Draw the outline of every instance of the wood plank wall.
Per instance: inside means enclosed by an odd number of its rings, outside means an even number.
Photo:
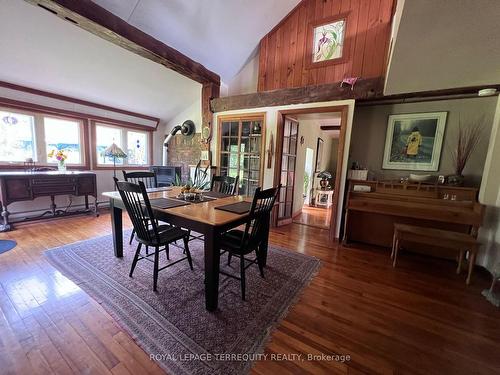
[[[380,77],[385,74],[390,37],[394,0],[304,0],[267,35],[260,42],[258,91],[262,91],[338,82],[345,77],[358,77],[369,78]],[[307,38],[309,23],[342,13],[348,13],[347,20],[346,43],[349,47],[347,60],[341,63],[321,67],[311,68],[306,68],[306,43],[311,43]]]

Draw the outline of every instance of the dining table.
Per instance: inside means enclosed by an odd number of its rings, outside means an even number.
[[[252,197],[239,195],[214,198],[205,196],[203,202],[194,202],[181,206],[165,209],[152,205],[153,213],[157,220],[203,234],[204,250],[205,296],[205,306],[208,311],[215,311],[218,306],[220,249],[219,244],[222,233],[248,222],[249,212],[239,214],[218,209],[216,207],[244,201],[251,202]],[[123,257],[123,225],[122,212],[126,209],[118,191],[101,193],[109,200],[111,219],[114,253],[115,257]],[[160,198],[175,199],[180,199],[181,187],[165,187],[159,188],[147,189],[149,200],[155,200]],[[263,240],[259,250],[260,255],[265,266],[267,257],[268,239],[270,219],[267,219],[267,224],[266,236]]]

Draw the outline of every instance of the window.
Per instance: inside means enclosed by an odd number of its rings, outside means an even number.
[[[65,150],[68,155],[67,164],[83,164],[81,141],[81,136],[80,132],[81,128],[81,124],[79,121],[48,117],[44,117],[45,147],[46,154],[48,154],[52,151]],[[47,156],[47,163],[58,163],[54,156],[51,158]]]
[[[102,126],[96,126],[96,142],[97,164],[106,165],[106,164],[113,165],[113,157],[105,156],[105,150],[114,142],[118,147],[122,148],[122,130],[118,128],[114,127]],[[116,158],[116,164],[123,164],[123,159],[121,158]]]
[[[68,154],[67,165],[83,165],[85,161],[84,155],[83,134],[84,125],[82,120],[72,118],[49,116],[41,113],[4,109],[0,109],[0,163],[20,164],[32,158],[39,166],[58,162],[47,155],[53,150],[63,150]]]
[[[5,162],[23,162],[29,158],[37,161],[36,145],[35,138],[35,120],[34,116],[25,114],[0,110],[0,161]]]
[[[126,158],[116,158],[116,164],[128,166],[144,166],[149,164],[149,159],[148,155],[149,149],[149,133],[145,131],[131,130],[110,125],[105,125],[97,123],[95,127],[96,160],[98,165],[113,165],[113,157],[104,155],[104,151],[114,142],[127,156]]]
[[[147,164],[147,156],[146,152],[147,140],[147,134],[142,132],[129,131],[127,134],[127,155],[128,153],[127,161],[129,165],[143,165]]]
[[[257,117],[248,117],[221,119],[219,125],[219,160],[220,174],[234,177],[239,176],[239,193],[245,195],[252,195],[257,187],[261,185],[262,164],[263,160],[262,156],[264,143],[262,138],[265,131],[263,121],[263,116]]]

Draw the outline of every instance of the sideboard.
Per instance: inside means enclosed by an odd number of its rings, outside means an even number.
[[[91,172],[75,171],[58,172],[60,171],[28,172],[11,171],[13,172],[0,172],[0,201],[2,221],[0,225],[0,232],[10,230],[13,224],[9,222],[9,216],[8,205],[15,202],[26,201],[30,201],[40,197],[50,197],[51,201],[49,209],[40,215],[27,217],[17,221],[26,221],[38,219],[46,217],[52,217],[91,212],[98,215],[97,200],[97,193],[96,174]],[[85,209],[77,211],[68,211],[69,206],[63,210],[58,209],[55,203],[55,196],[59,195],[80,196],[85,196]],[[92,210],[89,206],[89,196],[94,197],[94,204]]]

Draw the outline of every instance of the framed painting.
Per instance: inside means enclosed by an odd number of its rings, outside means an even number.
[[[314,67],[318,67],[330,64],[340,63],[345,60],[348,49],[346,42],[347,18],[347,14],[344,14],[326,18],[309,24],[307,51],[306,57],[307,59],[306,64],[309,68]]]
[[[423,171],[438,171],[444,133],[446,124],[447,112],[434,112],[432,113],[423,113],[392,115],[389,116],[388,121],[382,169],[410,170]]]
[[[324,140],[323,142],[322,138],[318,138],[317,141],[316,156],[315,169],[315,173],[321,172],[321,168],[323,148]]]

